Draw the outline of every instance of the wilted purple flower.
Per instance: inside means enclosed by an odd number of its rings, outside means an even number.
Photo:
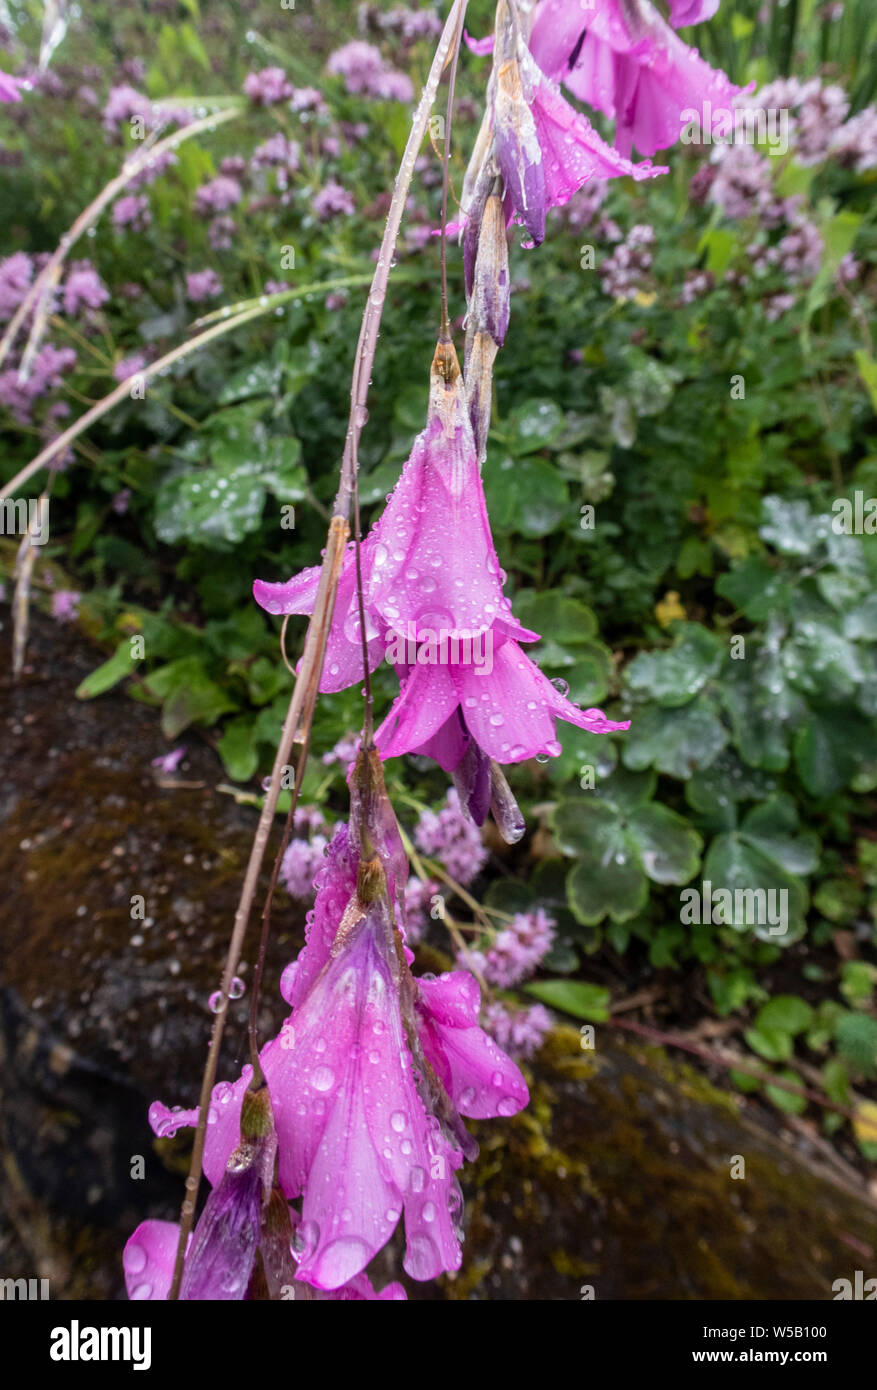
[[[194,201],[194,211],[198,216],[209,217],[216,213],[223,212],[240,202],[242,195],[241,185],[236,179],[221,175],[196,189]]]
[[[482,841],[480,832],[463,810],[457,790],[451,787],[447,793],[446,804],[437,813],[429,809],[422,812],[415,830],[415,842],[423,853],[440,861],[455,880],[464,886],[470,884],[481,871],[488,859],[488,850]]]
[[[221,279],[212,268],[186,273],[186,294],[188,299],[193,302],[199,302],[216,296],[222,292],[223,287]]]
[[[53,593],[51,601],[51,612],[53,617],[60,622],[74,622],[78,616],[79,610],[78,606],[81,596],[79,592],[70,590],[58,590]]]
[[[109,299],[109,294],[91,263],[85,260],[73,263],[64,284],[63,295],[64,312],[73,318],[84,308],[96,310]]]
[[[341,186],[336,180],[330,179],[322,188],[315,193],[311,201],[312,208],[320,220],[328,220],[337,215],[351,215],[355,209],[355,204],[352,194]]]
[[[34,268],[30,257],[23,251],[19,251],[0,261],[0,320],[4,321],[10,318],[23,300],[33,280]]]
[[[139,231],[145,230],[151,222],[151,214],[147,198],[142,195],[126,195],[117,200],[113,207],[112,218],[114,225],[118,228],[129,228]]]
[[[483,1012],[484,1026],[508,1055],[517,1058],[530,1058],[539,1050],[547,1034],[553,1026],[552,1016],[546,1008],[539,1004],[523,1010],[509,1010],[499,1002],[488,1005]]]
[[[243,89],[246,96],[257,105],[267,106],[287,99],[292,96],[293,88],[283,70],[278,67],[269,67],[256,72],[252,72],[246,76]]]

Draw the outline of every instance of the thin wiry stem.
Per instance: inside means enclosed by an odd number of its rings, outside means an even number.
[[[220,1007],[215,1020],[200,1093],[199,1114],[186,1188],[169,1300],[178,1299],[187,1244],[192,1227],[200,1182],[210,1100],[215,1081],[231,983],[239,962],[245,934],[276,809],[282,769],[286,766],[303,717],[307,737],[315,703],[345,550],[358,464],[358,440],[366,418],[366,401],[391,261],[417,156],[456,28],[461,23],[467,0],[453,0],[412,125],[397,177],[380,253],[363,318],[354,362],[349,423],[341,469],[341,478],[322,565],[314,612],[308,627],[301,667],[292,695],[250,855],[222,977]]]
[[[449,180],[449,160],[456,78],[466,4],[463,4],[457,31],[455,38],[450,70],[445,125],[445,134],[442,163],[441,251],[441,339],[446,342],[451,341],[448,307],[447,272],[447,211]]]
[[[297,296],[309,293],[329,292],[333,289],[368,283],[368,276],[357,275],[331,281],[319,282],[265,297],[237,315],[224,318],[185,343],[181,344],[153,363],[143,367],[141,371],[133,374],[76,420],[69,428],[59,435],[7,483],[0,487],[0,501],[11,495],[36,472],[45,467],[75,439],[129,395],[133,383],[139,379],[147,382],[206,344],[243,324],[263,316]]]
[[[216,125],[234,119],[247,108],[243,99],[222,111],[216,112],[175,132],[156,144],[145,143],[143,148],[127,159],[121,171],[80,214],[65,234],[25,296],[7,327],[0,344],[0,365],[4,361],[20,328],[35,305],[42,304],[53,281],[57,282],[61,265],[74,245],[122,190],[147,167],[149,162],[167,151],[175,149],[183,142],[204,131],[212,131]],[[33,350],[33,333],[27,350]]]

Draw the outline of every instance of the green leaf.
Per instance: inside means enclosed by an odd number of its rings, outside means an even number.
[[[495,451],[489,452],[483,468],[484,486],[493,530],[500,534],[517,533],[526,537],[539,538],[552,532],[569,512],[571,507],[567,482],[559,471],[543,459],[537,457],[517,458]]]
[[[870,355],[866,349],[856,349],[853,355],[861,377],[867,389],[871,402],[872,407],[877,413],[877,361]]]
[[[603,779],[595,790],[595,795],[598,800],[603,801],[622,817],[653,798],[657,779],[653,772],[633,772],[620,766],[613,771],[612,775]]]
[[[773,1085],[765,1084],[764,1093],[779,1109],[786,1113],[795,1114],[801,1114],[807,1109],[807,1098]],[[779,1079],[801,1088],[801,1079],[795,1072],[788,1068],[783,1068],[776,1073]]]
[[[775,547],[781,554],[793,556],[807,556],[811,551],[818,538],[815,532],[813,514],[805,501],[785,499],[772,494],[763,499],[762,507],[764,519],[760,532],[762,538]]]
[[[512,451],[519,456],[548,447],[559,439],[565,430],[565,419],[558,405],[552,399],[535,399],[524,402],[513,409],[502,427],[502,433]]]
[[[663,707],[676,707],[686,704],[718,670],[722,660],[723,650],[717,638],[700,624],[686,623],[680,625],[677,641],[673,648],[663,651],[641,653],[628,665],[625,675],[628,688],[635,694],[646,694]]]
[[[877,1020],[864,1013],[856,1011],[844,1013],[837,1021],[834,1032],[835,1042],[841,1054],[845,1057],[860,1071],[869,1076],[873,1075],[877,1061]]]
[[[807,875],[814,871],[819,860],[820,848],[818,836],[812,833],[794,835],[798,825],[797,812],[792,798],[785,794],[779,794],[752,809],[745,818],[741,827],[741,836],[792,874]]]
[[[683,817],[664,806],[653,804],[636,809],[627,822],[628,831],[639,852],[644,869],[649,878],[658,883],[684,884],[693,876],[699,865],[703,842],[700,836]]]
[[[526,992],[544,1003],[577,1017],[594,1022],[606,1022],[609,1017],[609,991],[604,987],[584,982],[565,979],[556,979],[531,983],[525,986]]]
[[[563,678],[568,687],[568,698],[584,709],[599,705],[605,698],[608,692],[612,669],[611,654],[601,643],[584,643],[576,652],[576,659],[572,664],[563,668]]]
[[[217,748],[227,773],[233,781],[242,782],[249,781],[255,774],[258,764],[258,757],[255,724],[251,716],[244,715],[228,722],[217,744]]]
[[[186,657],[165,665],[149,675],[146,681],[147,688],[164,701],[162,713],[162,732],[171,740],[194,722],[208,727],[212,726],[222,714],[235,709],[235,704],[221,688],[207,676],[202,661],[197,657]]]
[[[111,657],[88,675],[77,688],[75,694],[78,699],[91,699],[112,688],[132,673],[138,663],[131,656],[131,638],[125,638],[118,646]]]
[[[847,786],[856,774],[863,757],[863,750],[874,747],[874,725],[855,712],[837,707],[830,712],[814,711],[796,735],[794,743],[794,757],[798,772],[808,792],[817,797],[827,797]]]
[[[753,932],[759,939],[784,946],[797,939],[805,929],[804,914],[809,900],[805,885],[753,845],[746,843],[737,832],[720,834],[711,843],[703,865],[703,880],[711,884],[713,921],[719,918],[739,932]],[[730,898],[725,899],[719,895],[730,892]]]
[[[709,766],[727,744],[727,732],[709,708],[696,702],[677,709],[650,707],[635,715],[622,745],[622,757],[626,766],[637,770],[652,766],[659,771],[684,781],[695,771]]]
[[[809,1028],[814,1018],[814,1009],[799,997],[791,995],[777,995],[764,1004],[756,1016],[755,1025],[758,1030],[784,1032],[793,1037]]]
[[[793,1054],[793,1044],[792,1037],[786,1032],[780,1029],[760,1028],[756,1027],[744,1030],[744,1037],[747,1043],[756,1053],[767,1061],[774,1062],[787,1060]]]
[[[556,809],[553,822],[558,842],[563,849],[578,856],[566,879],[569,905],[576,919],[585,925],[594,925],[607,915],[618,922],[633,918],[644,906],[648,897],[648,882],[635,848],[625,833],[616,815],[608,806],[595,802],[579,805],[568,801]]]
[[[515,614],[523,626],[551,638],[555,642],[563,646],[576,646],[588,643],[597,632],[597,621],[592,610],[576,599],[565,596],[560,590],[554,589],[537,593],[531,590],[519,592],[514,601]]]
[[[763,621],[788,607],[792,598],[791,586],[762,556],[750,555],[737,563],[731,571],[719,577],[715,586],[716,592],[727,599],[753,621]]]

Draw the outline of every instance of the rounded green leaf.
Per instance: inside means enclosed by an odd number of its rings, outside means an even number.
[[[685,819],[665,806],[652,804],[637,808],[627,820],[627,829],[639,852],[646,873],[654,882],[680,884],[686,883],[697,871],[703,842],[700,836]]]

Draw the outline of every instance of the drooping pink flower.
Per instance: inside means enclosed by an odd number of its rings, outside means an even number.
[[[522,628],[502,591],[504,579],[492,540],[471,423],[453,350],[441,344],[434,360],[426,430],[418,437],[388,504],[360,547],[369,667],[373,671],[386,654],[403,679],[403,689],[375,739],[383,757],[416,751],[434,758],[448,773],[459,769],[471,751],[476,760],[465,796],[475,820],[482,821],[491,799],[488,761],[517,762],[538,754],[559,755],[553,722],[559,717],[596,733],[626,729],[628,724],[608,721],[600,710],[581,710],[566,699],[522,652],[518,643],[538,640],[538,634]],[[320,689],[331,693],[362,679],[362,652],[354,551],[351,545],[343,563]],[[255,582],[253,595],[271,614],[311,613],[316,597],[321,567],[315,565],[284,583]]]
[[[129,1299],[133,1301],[166,1301],[170,1290],[179,1234],[178,1224],[169,1221],[145,1220],[134,1231],[125,1246],[123,1254],[123,1267]],[[367,1275],[361,1274],[339,1289],[329,1292],[313,1289],[304,1284],[292,1288],[295,1301],[306,1299],[340,1301],[402,1301],[408,1298],[400,1283],[390,1283],[377,1293]],[[191,1238],[186,1250],[191,1250]],[[211,1299],[222,1296],[211,1294]]]
[[[528,1102],[527,1087],[517,1067],[477,1025],[479,989],[464,972],[418,982],[411,977],[397,937],[386,888],[376,889],[375,860],[361,866],[346,826],[332,837],[302,955],[284,974],[280,987],[292,1010],[279,1035],[264,1047],[260,1057],[276,1125],[278,1182],[287,1201],[302,1196],[300,1222],[296,1223],[298,1278],[326,1291],[339,1290],[362,1273],[405,1214],[405,1269],[416,1280],[458,1268],[461,1256],[456,1219],[462,1200],[455,1174],[465,1160],[478,1152],[459,1117],[511,1116]],[[220,1185],[239,1132],[239,1118],[251,1071],[248,1066],[233,1087],[223,1082],[214,1089],[204,1155],[204,1172],[215,1188]],[[150,1123],[160,1135],[197,1122],[197,1110],[171,1111],[156,1102],[150,1109]],[[372,820],[368,837],[374,845],[382,836]],[[362,787],[362,753],[354,789]]]
[[[545,215],[550,208],[564,206],[589,180],[628,176],[638,181],[662,174],[666,169],[645,163],[633,164],[625,156],[629,151],[612,150],[581,113],[575,111],[524,50],[517,64],[502,64],[497,71],[494,118],[496,158],[505,183],[507,206],[526,228],[536,246],[545,238]]]
[[[722,72],[714,70],[665,23],[649,0],[607,0],[596,7],[585,0],[540,0],[529,44],[538,66],[552,79],[564,82],[572,93],[616,121],[615,145],[626,156],[633,147],[646,156],[677,142],[685,126],[684,111],[697,110],[705,127],[712,129],[716,111],[731,109],[738,90]],[[671,11],[671,24],[680,27],[711,17],[718,5],[706,0],[677,0]]]
[[[558,757],[562,750],[556,736],[555,722],[560,718],[592,733],[620,732],[629,728],[629,721],[611,721],[597,707],[583,710],[566,699],[511,638],[494,640],[492,669],[488,672],[463,662],[412,666],[403,678],[402,689],[374,738],[384,758],[413,753],[431,757],[448,772],[456,770],[472,744],[482,757],[503,764],[521,762],[533,757]]]

